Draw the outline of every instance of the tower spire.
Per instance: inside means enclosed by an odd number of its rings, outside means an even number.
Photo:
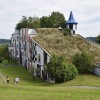
[[[71,10],[68,21],[66,23],[66,27],[70,29],[72,34],[75,34],[75,30],[77,29],[77,24],[78,24],[75,20],[72,12]]]
[[[67,22],[67,24],[78,24],[75,20],[73,14],[71,10],[69,18]]]

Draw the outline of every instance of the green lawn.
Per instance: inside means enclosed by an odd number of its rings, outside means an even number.
[[[93,89],[81,88],[69,87],[72,86],[96,86],[100,87],[100,77],[98,77],[93,75],[87,74],[89,75],[80,75],[75,79],[74,80],[59,84],[51,84],[35,78],[33,80],[33,78],[28,72],[26,69],[20,66],[8,66],[0,64],[0,71],[3,75],[5,78],[7,74],[10,78],[10,83],[8,84],[3,82],[3,80],[0,76],[0,99],[3,100],[100,100],[100,89]],[[14,79],[17,75],[20,79],[20,83],[16,85],[14,83]]]
[[[75,88],[59,87],[52,87],[36,86],[30,86],[26,85],[28,86],[22,85],[11,85],[7,84],[9,85],[1,85],[0,88],[0,98],[2,98],[2,100],[91,100],[89,99],[94,100],[100,100],[100,90],[90,89],[79,89]]]

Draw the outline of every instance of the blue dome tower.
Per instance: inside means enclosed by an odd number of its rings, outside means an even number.
[[[77,24],[78,24],[75,20],[73,16],[73,14],[71,10],[70,15],[68,21],[66,23],[66,28],[69,28],[70,29],[72,34],[75,34],[75,30],[77,30]]]

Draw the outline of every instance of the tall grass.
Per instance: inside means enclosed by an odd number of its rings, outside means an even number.
[[[34,39],[32,40],[35,40],[37,42],[46,50],[52,55],[60,55],[64,56],[64,57],[66,61],[70,61],[71,63],[71,58],[75,53],[80,52],[85,52],[89,53],[95,57],[95,61],[100,62],[100,47],[95,45],[92,44],[94,43],[90,43],[80,37],[77,36],[75,37],[71,35],[70,36],[68,35],[64,36],[62,31],[59,30],[55,28],[54,29],[52,28],[40,28],[38,29],[37,30],[37,36],[32,38]]]

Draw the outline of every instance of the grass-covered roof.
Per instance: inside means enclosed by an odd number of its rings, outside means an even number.
[[[37,36],[33,37],[33,41],[34,40],[44,48],[51,56],[54,55],[60,55],[64,57],[66,59],[64,60],[71,61],[71,58],[75,53],[80,52],[86,52],[91,54],[95,57],[95,61],[97,62],[99,61],[100,63],[100,46],[93,45],[90,43],[81,38],[82,37],[69,35],[64,35],[62,31],[56,28],[38,28],[37,30],[36,28],[37,34]]]

